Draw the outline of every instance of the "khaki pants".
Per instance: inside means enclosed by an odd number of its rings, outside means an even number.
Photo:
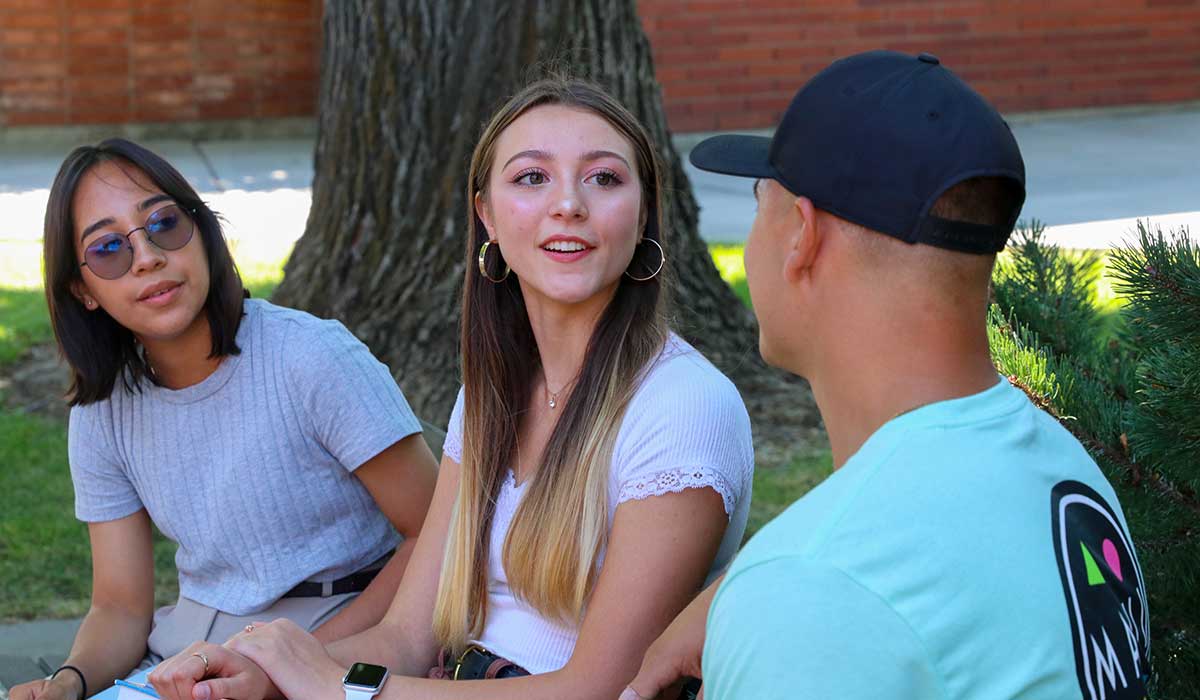
[[[174,605],[162,607],[155,612],[152,629],[148,642],[148,654],[132,673],[143,671],[182,651],[193,642],[202,641],[221,644],[253,622],[271,621],[280,618],[287,618],[311,632],[332,617],[359,594],[351,593],[326,597],[282,598],[264,610],[244,616],[232,615],[183,597]]]

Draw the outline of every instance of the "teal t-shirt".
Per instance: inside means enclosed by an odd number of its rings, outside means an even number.
[[[928,405],[895,418],[876,431],[841,469],[762,529],[738,555],[720,587],[709,613],[702,668],[708,700],[795,698],[1001,698],[1109,700],[1144,697],[1148,665],[1148,614],[1143,580],[1125,520],[1111,486],[1075,438],[1003,378],[997,385],[976,395]]]

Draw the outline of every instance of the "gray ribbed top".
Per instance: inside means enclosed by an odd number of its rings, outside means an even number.
[[[88,522],[116,520],[145,508],[160,531],[180,545],[176,557],[182,595],[227,612],[246,615],[266,607],[303,580],[329,581],[353,572],[391,550],[400,538],[352,471],[387,447],[421,428],[388,370],[341,324],[258,300],[247,300],[237,339],[242,354],[227,357],[208,379],[179,391],[145,384],[140,393],[128,393],[119,382],[110,399],[70,411],[69,452],[77,518]]]

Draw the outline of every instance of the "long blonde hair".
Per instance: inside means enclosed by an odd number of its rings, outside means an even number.
[[[478,192],[486,195],[498,137],[515,119],[536,106],[554,104],[584,109],[604,118],[633,145],[642,186],[645,228],[641,235],[662,244],[659,161],[647,134],[635,117],[600,88],[585,81],[555,78],[532,83],[510,99],[489,121],[472,156],[466,200],[469,210],[461,347],[465,392],[461,477],[434,610],[434,634],[443,646],[458,652],[482,633],[486,620],[489,539],[497,495],[517,450],[518,417],[528,405],[540,360],[520,288],[514,274],[498,284],[482,278],[475,259],[488,234],[473,207]],[[595,582],[597,556],[605,545],[608,527],[608,482],[613,445],[625,409],[643,371],[661,351],[668,333],[663,311],[663,275],[639,283],[624,275],[592,334],[574,392],[567,399],[508,532],[502,554],[512,592],[547,617],[568,625],[577,625]],[[639,245],[630,266],[631,274],[643,278],[658,265],[658,251],[650,244]],[[489,253],[494,267],[488,275],[498,278],[503,272],[502,263]]]

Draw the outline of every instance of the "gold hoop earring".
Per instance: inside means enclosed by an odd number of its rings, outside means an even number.
[[[497,279],[492,277],[487,273],[485,261],[486,252],[493,241],[488,240],[483,243],[480,249],[478,256],[478,267],[481,274],[484,278],[494,283],[498,283],[503,282],[507,278],[511,271],[508,265],[505,263],[503,276]]]
[[[631,275],[627,269],[624,274],[635,281],[642,282],[648,281],[656,277],[661,271],[665,264],[665,252],[660,244],[654,238],[643,237],[639,243],[640,244],[647,241],[654,244],[657,247],[660,254],[660,261],[655,271],[648,276],[639,278]]]

